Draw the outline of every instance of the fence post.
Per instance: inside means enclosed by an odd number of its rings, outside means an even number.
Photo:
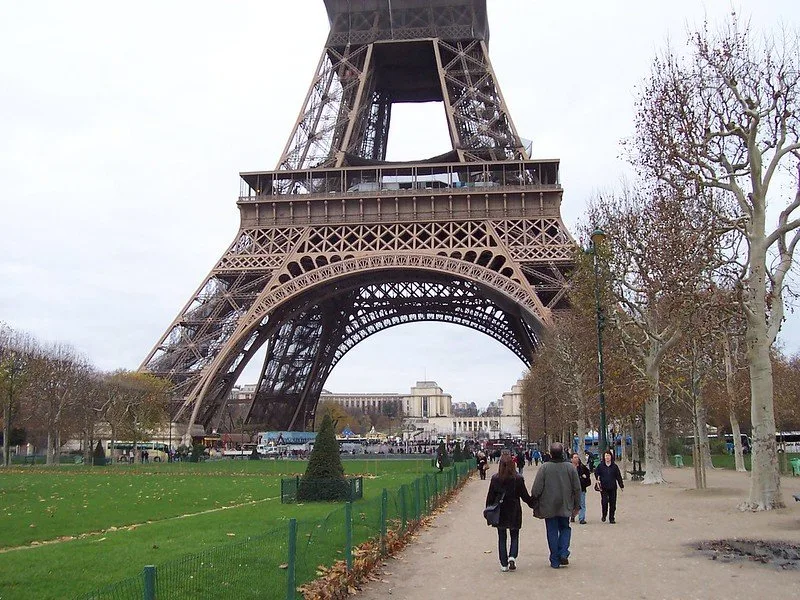
[[[384,488],[382,493],[381,504],[381,554],[386,555],[387,520],[388,504],[388,491]]]
[[[295,566],[296,556],[296,544],[297,522],[296,518],[291,518],[289,522],[288,539],[287,581],[286,600],[294,600],[296,593]]]
[[[352,503],[348,501],[345,505],[345,522],[346,544],[345,552],[347,569],[351,571],[353,566],[352,543]]]
[[[439,494],[438,477],[434,474],[433,478],[434,486],[434,495],[436,499],[436,504],[440,503],[439,502]]]
[[[152,565],[148,565],[144,567],[144,600],[156,600],[156,567]]]
[[[431,507],[430,503],[429,478],[427,473],[425,476],[423,489],[424,495],[424,501],[425,513],[429,515]]]
[[[422,516],[421,504],[420,483],[420,478],[416,478],[414,482],[415,508],[415,516],[417,520],[420,520]]]
[[[404,532],[407,528],[407,518],[406,495],[406,491],[407,485],[403,484],[400,488],[400,506],[402,528]]]

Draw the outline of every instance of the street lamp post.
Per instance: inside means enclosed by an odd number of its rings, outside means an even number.
[[[600,415],[600,430],[599,449],[602,454],[608,448],[606,410],[605,406],[604,375],[603,353],[602,332],[604,324],[600,298],[599,268],[598,255],[599,246],[604,240],[606,236],[602,229],[596,228],[591,235],[590,247],[588,252],[592,255],[594,275],[594,286],[597,336],[598,376]]]

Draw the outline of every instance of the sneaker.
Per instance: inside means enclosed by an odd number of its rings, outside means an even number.
[[[582,525],[587,523],[585,519],[584,520],[580,520],[579,523],[580,524]]]
[[[507,572],[509,571],[509,567],[507,566],[501,565],[500,568],[501,572]]]
[[[509,558],[508,571],[512,571],[516,570],[516,559],[514,558]]]
[[[567,557],[562,557],[559,559],[560,565],[565,566],[569,565],[569,561]]]

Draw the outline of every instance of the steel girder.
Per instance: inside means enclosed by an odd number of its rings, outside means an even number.
[[[346,165],[348,156],[381,161],[385,158],[392,104],[411,92],[393,89],[383,83],[393,78],[392,69],[404,64],[404,54],[428,56],[406,68],[422,81],[435,82],[435,87],[428,85],[419,94],[427,100],[434,99],[444,103],[452,146],[461,162],[527,158],[527,154],[517,133],[494,74],[485,39],[436,39],[399,41],[391,45],[370,43],[362,45],[327,46],[324,50],[306,100],[278,164],[278,169],[298,170]],[[403,45],[414,46],[412,53]]]

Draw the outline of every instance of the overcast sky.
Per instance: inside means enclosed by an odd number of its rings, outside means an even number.
[[[69,342],[102,369],[136,369],[237,233],[238,171],[274,169],[303,101],[329,28],[322,0],[88,2],[0,0],[0,320],[45,340]],[[618,142],[631,133],[635,87],[647,73],[653,55],[670,40],[682,47],[687,26],[699,25],[705,16],[717,23],[735,7],[759,29],[799,25],[800,5],[796,0],[668,0],[591,1],[489,0],[490,57],[519,134],[533,141],[534,158],[561,158],[564,221],[574,231],[593,192],[615,186],[625,171]],[[360,343],[335,369],[324,387],[335,392],[407,392],[416,380],[434,379],[457,401],[475,401],[480,407],[500,397],[521,375],[524,367],[511,352],[492,339],[464,327],[441,324],[415,324],[392,328]],[[401,160],[424,158],[450,149],[441,105],[407,105],[394,108],[388,159]],[[793,352],[800,346],[799,319],[791,314],[781,340]],[[255,381],[258,365],[251,365],[239,383]]]

